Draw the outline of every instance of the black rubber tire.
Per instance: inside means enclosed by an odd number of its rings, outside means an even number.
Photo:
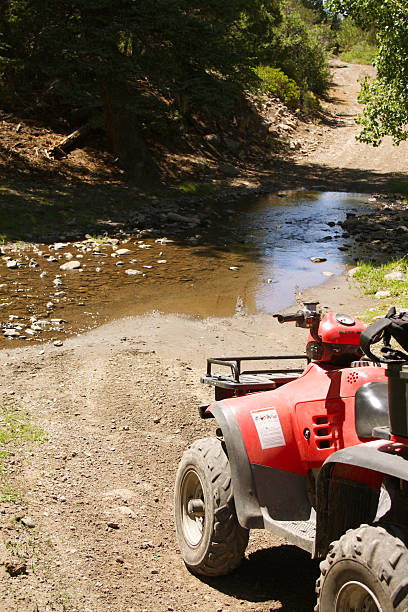
[[[347,531],[339,540],[331,544],[327,558],[320,563],[321,574],[316,584],[318,599],[314,612],[370,612],[379,610],[381,612],[408,612],[408,550],[402,541],[380,526],[363,525],[356,529]]]
[[[195,442],[185,451],[180,462],[176,478],[175,491],[175,519],[177,538],[184,562],[193,573],[209,576],[219,576],[231,573],[241,562],[248,543],[249,530],[241,527],[236,515],[229,462],[221,442],[216,438],[204,438]],[[197,518],[187,512],[189,488],[194,489],[194,482],[197,486],[197,494],[203,503],[204,517]]]

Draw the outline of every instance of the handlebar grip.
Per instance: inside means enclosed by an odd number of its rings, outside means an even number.
[[[282,323],[301,320],[303,318],[303,314],[301,314],[297,312],[298,313],[289,313],[285,315],[279,314],[274,314],[273,317],[277,319],[279,323]]]

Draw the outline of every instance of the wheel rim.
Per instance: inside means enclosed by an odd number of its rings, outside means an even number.
[[[350,581],[343,585],[337,595],[335,611],[338,612],[350,612],[351,609],[354,612],[383,612],[380,603],[372,591],[365,585],[357,581]]]
[[[191,546],[197,546],[200,542],[202,538],[205,518],[204,501],[204,493],[201,479],[195,470],[190,469],[184,474],[181,486],[181,514],[183,534],[185,538]]]

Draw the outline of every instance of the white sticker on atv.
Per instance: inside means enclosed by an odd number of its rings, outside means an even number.
[[[250,413],[254,421],[262,448],[264,450],[281,446],[285,446],[286,444],[279,418],[276,410],[271,408],[256,410]]]

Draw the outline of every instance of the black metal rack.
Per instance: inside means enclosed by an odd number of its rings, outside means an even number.
[[[306,355],[286,355],[272,356],[245,356],[233,357],[207,358],[207,370],[206,375],[201,378],[201,382],[215,387],[215,399],[218,400],[230,397],[243,395],[258,391],[272,390],[279,386],[297,378],[304,370],[304,365],[302,368],[274,369],[258,369],[241,371],[241,365],[243,361],[261,361],[302,360],[308,363],[309,361]],[[231,375],[216,375],[212,373],[212,365],[216,365],[231,368]]]

